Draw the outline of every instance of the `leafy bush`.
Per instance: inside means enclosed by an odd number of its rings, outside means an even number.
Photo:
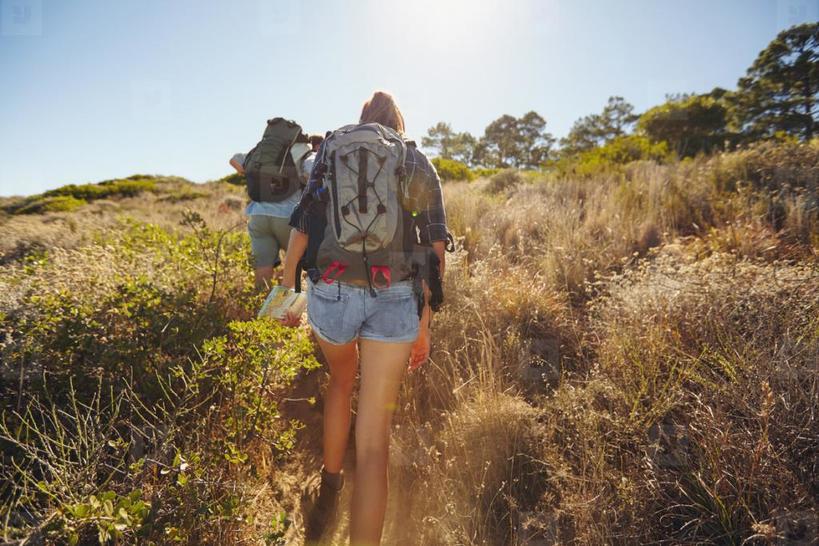
[[[156,180],[152,177],[148,178],[138,177],[104,181],[97,184],[67,185],[12,203],[6,207],[6,211],[15,214],[30,214],[57,211],[70,211],[90,201],[115,197],[133,197],[143,192],[156,190]]]
[[[496,174],[503,169],[495,168],[478,167],[471,169],[473,173],[476,178],[487,178],[492,176]]]
[[[803,188],[811,192],[816,198],[819,188],[819,146],[807,143],[789,142],[780,143],[768,142],[761,142],[742,150],[717,156],[710,162],[710,172],[714,184],[720,191],[735,191],[744,184],[758,190],[778,191],[784,189]]]
[[[501,193],[509,190],[520,184],[524,181],[524,175],[517,169],[512,168],[502,170],[491,176],[485,190],[491,193]]]
[[[101,237],[96,245],[56,255],[28,273],[21,271],[7,277],[8,284],[21,288],[19,299],[5,309],[5,318],[0,327],[6,336],[5,356],[16,361],[47,363],[52,376],[81,377],[94,369],[94,376],[110,379],[133,376],[143,394],[156,388],[154,374],[210,337],[221,334],[230,320],[246,316],[253,301],[248,287],[247,240],[245,233],[218,233],[197,224],[195,232],[181,237],[154,226],[136,224],[124,231]]]
[[[592,175],[618,167],[634,161],[645,160],[650,160],[658,162],[665,162],[671,159],[672,155],[665,142],[651,142],[648,138],[637,135],[629,135],[615,138],[603,146],[595,147],[578,155],[559,160],[556,165],[558,171],[567,174],[586,176]]]
[[[221,178],[217,182],[221,183],[225,183],[238,186],[246,186],[246,180],[244,175],[237,173],[233,173]]]
[[[469,181],[475,177],[467,165],[458,161],[439,157],[435,157],[431,161],[442,181],[464,180]]]
[[[182,190],[176,191],[163,196],[158,200],[173,203],[175,203],[194,200],[208,197],[209,193],[192,190],[184,189]]]
[[[246,461],[248,456],[239,449],[252,437],[257,436],[267,445],[272,445],[281,452],[286,452],[293,447],[293,436],[300,424],[291,422],[288,428],[281,424],[276,394],[283,395],[283,388],[290,384],[301,370],[317,368],[319,364],[313,355],[313,347],[305,331],[283,327],[276,322],[265,319],[244,322],[235,321],[228,325],[228,334],[208,340],[203,346],[203,357],[205,365],[221,372],[218,377],[218,386],[231,397],[222,419],[223,432],[220,436],[226,447],[221,451],[229,462],[237,463]]]
[[[154,179],[121,179],[105,181],[96,184],[68,185],[42,193],[44,197],[59,196],[70,196],[80,199],[91,200],[115,197],[132,197],[146,191],[153,191],[157,185]]]
[[[246,233],[213,231],[193,212],[183,220],[189,231],[180,234],[147,224],[125,224],[119,232],[98,235],[92,244],[72,250],[53,250],[40,259],[5,267],[0,285],[1,360],[21,366],[14,384],[0,383],[0,437],[2,478],[7,485],[0,503],[4,517],[4,536],[37,536],[86,543],[93,534],[103,543],[110,538],[141,542],[173,540],[200,543],[220,542],[211,536],[235,525],[240,514],[246,514],[246,499],[223,475],[231,468],[247,468],[274,446],[274,461],[284,457],[293,447],[300,422],[280,417],[279,402],[300,372],[317,367],[307,330],[286,328],[270,320],[250,320],[262,297],[253,290]]]
[[[70,195],[64,195],[60,196],[46,197],[37,198],[30,200],[15,210],[15,214],[38,214],[50,212],[68,212],[78,208],[87,202],[83,199],[79,199]]]

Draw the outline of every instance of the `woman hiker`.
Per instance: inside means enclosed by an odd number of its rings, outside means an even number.
[[[442,278],[447,232],[441,185],[434,167],[413,143],[403,140],[404,119],[391,94],[376,92],[363,106],[359,124],[344,127],[327,137],[319,150],[309,181],[291,218],[292,231],[285,260],[282,285],[294,288],[300,259],[308,274],[308,321],[329,366],[330,377],[325,397],[323,427],[323,462],[315,505],[306,519],[307,542],[319,540],[326,527],[334,520],[340,491],[344,483],[342,464],[351,424],[351,398],[358,369],[361,376],[355,430],[355,481],[351,502],[350,543],[356,546],[380,544],[388,492],[388,453],[392,417],[404,372],[416,369],[427,360],[430,348],[430,290],[423,275],[406,263],[408,245],[416,244],[410,256],[434,252]],[[298,325],[299,317],[287,316],[284,324]]]

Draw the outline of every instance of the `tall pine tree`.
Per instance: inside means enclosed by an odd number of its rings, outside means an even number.
[[[735,110],[740,129],[745,136],[753,139],[769,137],[780,131],[807,140],[815,136],[819,127],[819,37],[819,23],[805,23],[781,32],[759,55],[744,77],[739,80],[735,106]]]

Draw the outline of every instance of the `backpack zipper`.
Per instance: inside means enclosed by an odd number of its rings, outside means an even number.
[[[334,225],[337,239],[340,238],[341,230],[340,215],[336,179],[335,156],[336,152],[332,151],[330,160],[331,164],[330,169],[330,187],[332,195],[333,207],[333,213]]]

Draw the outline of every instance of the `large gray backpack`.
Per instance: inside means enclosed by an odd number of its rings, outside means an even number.
[[[299,190],[301,182],[295,163],[289,152],[295,142],[307,142],[307,136],[299,125],[292,121],[278,117],[268,121],[261,141],[249,152],[244,164],[248,196],[255,202],[277,202],[285,200]]]
[[[407,144],[396,131],[376,123],[343,126],[328,136],[324,143],[324,186],[328,195],[325,232],[317,251],[315,263],[324,282],[332,283],[336,279],[347,281],[366,281],[371,289],[389,286],[391,282],[406,279],[412,271],[412,217],[405,204],[408,195],[407,180],[404,164],[407,153]]]

